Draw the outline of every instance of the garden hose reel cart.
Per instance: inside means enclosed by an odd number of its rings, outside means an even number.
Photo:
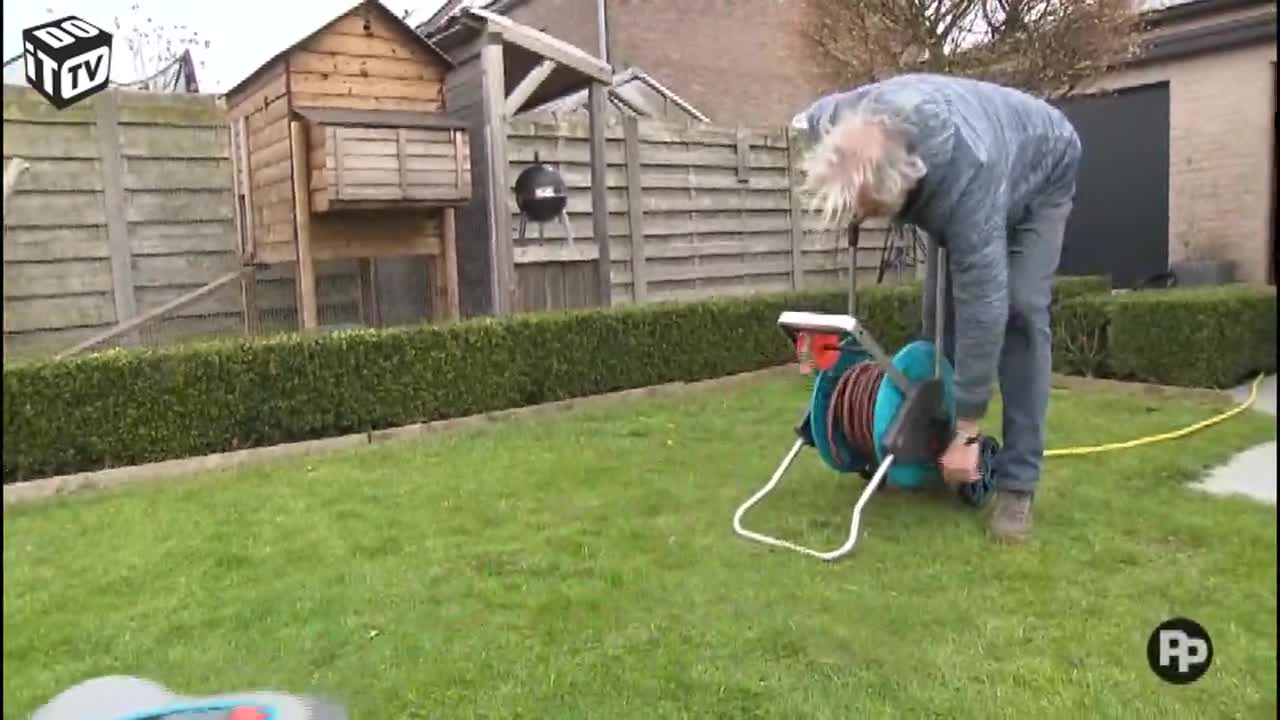
[[[861,515],[872,495],[884,484],[901,489],[916,490],[941,481],[937,461],[955,432],[955,405],[952,387],[952,368],[944,355],[946,252],[931,237],[929,244],[928,271],[936,275],[934,341],[915,340],[891,356],[856,316],[856,259],[859,231],[855,224],[848,231],[850,289],[847,315],[786,311],[778,317],[777,324],[796,348],[801,362],[812,367],[814,382],[809,403],[795,431],[797,438],[768,482],[737,509],[732,523],[737,534],[750,540],[807,554],[830,562],[851,552],[857,541]],[[840,473],[858,473],[869,481],[853,509],[847,541],[835,550],[821,551],[747,529],[742,524],[743,515],[775,489],[803,447],[814,447],[824,464]],[[970,507],[984,505],[992,486],[990,462],[999,447],[993,438],[983,436],[975,441],[981,443],[979,480],[958,486],[957,496]]]

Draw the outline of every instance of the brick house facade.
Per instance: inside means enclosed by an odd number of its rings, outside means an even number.
[[[1190,258],[1233,261],[1237,280],[1258,284],[1275,284],[1275,160],[1277,32],[1276,0],[1189,0],[1149,15],[1152,24],[1145,53],[1134,63],[1109,73],[1085,92],[1167,83],[1169,96],[1169,262]]]
[[[617,71],[632,66],[643,70],[707,115],[714,124],[763,126],[784,124],[818,96],[837,88],[831,74],[822,72],[822,61],[803,32],[806,8],[803,0],[606,0],[609,62]],[[481,6],[559,38],[593,54],[599,50],[595,0],[499,0]],[[450,1],[425,25],[430,26],[458,4]]]

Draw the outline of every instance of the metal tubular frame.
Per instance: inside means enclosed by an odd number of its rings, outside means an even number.
[[[830,551],[821,551],[745,528],[742,521],[746,513],[777,487],[806,442],[804,437],[797,439],[767,483],[736,510],[733,519],[733,530],[740,536],[759,543],[791,550],[826,561],[833,561],[844,557],[852,552],[858,541],[862,513],[870,498],[881,485],[895,458],[891,453],[885,457],[861,494],[852,512],[848,537],[842,545]],[[856,318],[856,287],[858,228],[852,224],[848,230],[849,246],[849,313],[847,317],[818,315],[807,313],[783,313],[778,322],[788,334],[806,329],[827,331],[853,337],[886,371],[886,376],[906,394],[910,384],[871,334]],[[935,353],[934,380],[942,378],[946,314],[946,252],[933,238],[929,238],[927,268],[928,272],[935,275],[934,340]]]

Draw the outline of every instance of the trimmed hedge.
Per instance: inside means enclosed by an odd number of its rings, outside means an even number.
[[[674,381],[690,381],[758,369],[787,361],[791,353],[774,324],[784,308],[832,312],[843,305],[839,293],[818,293],[682,304],[665,304],[475,320],[450,325],[350,331],[312,335],[291,334],[252,341],[223,342],[145,351],[115,351],[57,361],[33,362],[4,369],[4,482],[351,433]]]
[[[1184,288],[1073,298],[1058,307],[1054,352],[1064,372],[1172,385],[1225,388],[1276,368],[1276,288],[1231,285],[1218,287]]]
[[[838,313],[846,311],[846,294],[837,291],[775,295],[474,320],[450,325],[299,335],[141,351],[119,351],[6,367],[4,374],[4,482],[359,432],[669,382],[699,380],[778,365],[794,357],[774,323],[783,309]],[[875,286],[859,290],[859,314],[888,348],[901,346],[918,334],[920,310],[919,286]],[[1076,293],[1081,281],[1064,278],[1060,292]]]
[[[1069,300],[1084,296],[1105,296],[1113,289],[1109,276],[1062,276],[1055,279],[1053,291],[1053,303],[1055,307]]]
[[[774,323],[783,309],[838,313],[846,310],[846,294],[838,291],[783,294],[472,320],[450,325],[298,335],[141,351],[115,351],[57,361],[37,361],[4,368],[4,482],[372,430],[675,381],[693,381],[775,366],[794,357]],[[1091,374],[1144,372],[1160,382],[1178,379],[1195,384],[1274,366],[1275,318],[1274,292],[1187,293],[1162,303],[1157,292],[1111,297],[1105,278],[1060,278],[1055,287],[1055,316],[1062,367],[1081,366],[1079,349],[1069,333],[1098,335],[1102,344],[1083,369]],[[920,334],[920,286],[916,284],[896,287],[875,286],[859,290],[858,314],[887,348],[898,348]],[[1187,348],[1172,358],[1151,359],[1157,337]],[[1206,352],[1235,344],[1230,361],[1201,359]],[[1178,356],[1189,360],[1173,371]],[[1181,313],[1171,320],[1168,306]]]

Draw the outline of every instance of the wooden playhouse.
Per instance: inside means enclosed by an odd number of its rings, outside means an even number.
[[[446,115],[444,79],[453,66],[451,60],[376,0],[365,0],[277,54],[226,93],[240,252],[245,266],[294,265],[299,326],[307,330],[318,326],[315,263],[327,260],[356,259],[365,322],[370,323],[371,259],[417,257],[427,264],[431,319],[441,321],[460,317],[455,214],[472,196],[471,158],[468,128]],[[255,281],[250,270],[243,282],[247,310],[252,310]]]

